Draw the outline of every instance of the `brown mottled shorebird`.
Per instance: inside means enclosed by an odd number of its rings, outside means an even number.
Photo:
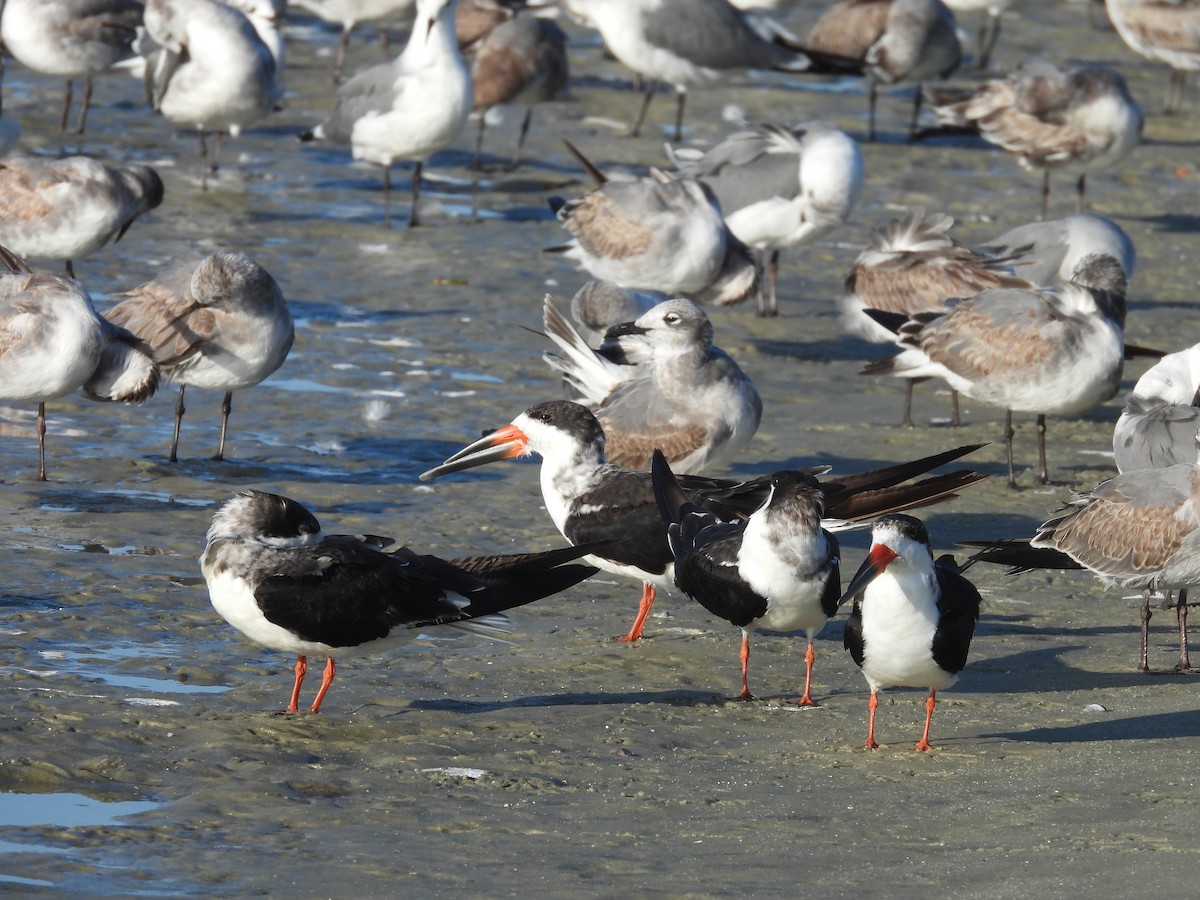
[[[1117,32],[1127,45],[1136,52],[1153,60],[1166,63],[1171,69],[1171,77],[1165,108],[1166,114],[1175,114],[1181,109],[1188,71],[1200,70],[1200,0],[1107,0],[1106,4],[1109,16]]]

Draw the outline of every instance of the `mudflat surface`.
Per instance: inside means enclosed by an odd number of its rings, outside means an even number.
[[[346,148],[299,146],[293,136],[332,105],[328,74],[335,34],[305,18],[290,28],[287,108],[224,147],[225,167],[203,192],[193,135],[177,134],[143,107],[137,82],[101,79],[82,151],[160,167],[168,198],[115,245],[76,265],[97,302],[148,279],[175,254],[229,247],[252,253],[280,282],[297,319],[296,348],[274,378],[235,397],[227,461],[214,463],[220,396],[190,391],[178,465],[167,464],[173,391],[136,408],[98,406],[74,397],[50,404],[49,483],[36,484],[32,407],[0,409],[0,543],[7,561],[0,599],[5,708],[0,720],[0,884],[31,894],[192,896],[507,895],[675,896],[760,895],[1026,897],[1032,894],[1188,895],[1198,861],[1193,825],[1200,727],[1194,674],[1178,673],[1173,612],[1155,613],[1148,675],[1135,671],[1138,600],[1074,572],[1008,578],[988,566],[970,570],[986,601],[967,670],[938,703],[931,753],[916,754],[924,692],[889,691],[878,713],[879,752],[863,752],[867,690],[832,621],[817,640],[816,709],[793,706],[803,676],[803,637],[763,634],[753,640],[752,703],[736,703],[738,631],[683,597],[662,597],[640,644],[612,645],[634,613],[638,587],[605,577],[515,613],[516,644],[428,637],[386,660],[345,661],[320,716],[283,716],[292,660],[246,642],[212,612],[196,562],[214,506],[248,486],[286,493],[311,507],[329,531],[391,534],[418,550],[452,556],[558,546],[530,465],[502,464],[425,486],[415,476],[479,433],[562,391],[540,359],[540,301],[547,290],[565,303],[586,277],[539,249],[564,239],[544,200],[587,188],[560,140],[566,136],[604,168],[665,163],[655,128],[673,115],[663,94],[642,140],[619,136],[636,100],[592,36],[572,26],[572,100],[538,109],[526,166],[471,181],[468,134],[430,164],[428,228],[385,229],[377,169],[352,165]],[[759,385],[765,419],[736,474],[827,462],[844,473],[970,442],[992,441],[970,459],[995,478],[924,516],[939,552],[962,539],[1028,535],[1070,492],[1112,475],[1111,432],[1122,396],[1077,420],[1050,420],[1051,487],[1034,486],[1032,422],[1018,421],[1019,491],[1003,484],[1002,411],[966,403],[964,428],[944,428],[948,397],[930,385],[918,390],[918,428],[899,429],[900,386],[857,376],[861,364],[887,352],[842,336],[835,303],[844,274],[873,227],[915,205],[955,215],[960,239],[979,242],[1037,216],[1039,179],[975,140],[904,143],[910,93],[880,99],[881,142],[864,146],[868,186],[851,222],[819,244],[784,256],[779,319],[759,320],[749,308],[712,311],[718,339]],[[1190,89],[1184,116],[1160,116],[1167,72],[1136,57],[1077,5],[1041,5],[1008,16],[996,63],[1007,68],[1038,52],[1117,65],[1148,112],[1145,143],[1124,166],[1089,178],[1089,202],[1131,233],[1141,260],[1130,291],[1128,340],[1172,351],[1194,343],[1200,95]],[[815,83],[753,72],[690,99],[688,141],[706,147],[732,128],[721,116],[735,104],[753,121],[824,117],[863,137],[866,97],[857,81]],[[28,148],[54,153],[61,84],[9,66],[4,106],[23,120]],[[488,132],[489,164],[506,159],[520,114]],[[377,61],[369,28],[352,43],[351,68]],[[1070,178],[1057,177],[1051,216],[1073,212]],[[845,537],[843,569],[857,568],[868,537]],[[406,214],[407,170],[397,169],[396,217]],[[1126,389],[1146,364],[1127,369]]]

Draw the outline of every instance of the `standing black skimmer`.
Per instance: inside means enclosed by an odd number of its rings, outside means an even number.
[[[879,689],[893,686],[928,687],[924,734],[914,748],[919,751],[930,750],[929,733],[938,690],[950,687],[965,666],[974,629],[980,614],[981,597],[949,555],[934,561],[927,531],[921,520],[905,515],[889,515],[879,518],[873,526],[871,550],[838,604],[853,598],[853,608],[844,630],[844,644],[867,679],[870,689],[868,732],[864,748],[877,749],[874,732]]]
[[[990,80],[972,89],[926,90],[941,124],[976,129],[983,139],[1015,155],[1023,168],[1042,171],[1041,216],[1046,217],[1052,168],[1078,172],[1076,212],[1083,213],[1087,173],[1113,166],[1130,154],[1140,141],[1144,116],[1121,75],[1107,66],[1091,64],[1065,70],[1043,59],[1028,63],[1005,78]]]
[[[779,631],[805,630],[807,639],[805,689],[797,704],[812,707],[813,642],[817,633],[836,612],[840,593],[839,545],[833,534],[821,526],[826,503],[822,487],[815,477],[805,472],[783,471],[770,476],[768,497],[748,518],[730,522],[693,504],[680,486],[662,453],[654,452],[653,483],[674,559],[674,585],[709,611],[741,628],[742,690],[737,700],[754,700],[748,685],[750,634],[758,627]]]
[[[179,387],[170,460],[176,462],[186,385],[224,390],[219,446],[213,459],[223,459],[233,391],[259,384],[281,366],[290,351],[294,336],[293,320],[277,283],[267,271],[242,253],[220,252],[208,255],[196,265],[182,264],[125,294],[115,295],[120,302],[107,313],[112,320],[145,340],[152,347],[165,375]]]
[[[898,317],[881,316],[877,319],[896,329],[902,354],[866,365],[861,374],[889,374],[906,378],[941,377],[955,390],[971,398],[1007,409],[1005,429],[1009,486],[1016,488],[1012,451],[1012,411],[1017,410],[1037,413],[1040,483],[1049,483],[1045,447],[1045,414],[1078,415],[1113,397],[1118,392],[1124,362],[1125,276],[1118,262],[1109,256],[1088,256],[1077,268],[1072,280],[1050,289],[995,288],[987,290],[954,305],[946,312],[921,314],[901,323]]]
[[[563,375],[597,416],[606,436],[605,454],[610,464],[647,472],[654,449],[661,449],[676,472],[695,474],[723,465],[735,458],[752,438],[761,420],[762,404],[756,388],[731,357],[713,344],[713,326],[703,310],[687,299],[671,299],[657,305],[636,320],[612,327],[598,350],[593,350],[546,296],[544,304],[544,329],[563,354],[544,353],[545,362]]]
[[[845,222],[856,204],[863,185],[863,162],[857,141],[829,123],[817,119],[789,128],[765,124],[732,134],[696,159],[683,150],[673,155],[682,173],[699,179],[714,191],[730,231],[740,240],[757,251],[760,270],[765,252],[770,250],[765,292],[760,284],[759,315],[778,315],[777,282],[780,251],[812,241]]]
[[[605,435],[595,416],[582,405],[568,401],[549,401],[532,406],[506,426],[492,431],[420,476],[423,480],[505,459],[537,454],[542,457],[540,479],[544,504],[559,532],[573,544],[597,540],[612,540],[611,545],[587,558],[589,562],[610,573],[639,580],[644,585],[638,614],[628,634],[615,640],[630,642],[639,639],[658,589],[669,590],[673,584],[674,555],[667,542],[667,528],[659,512],[650,472],[638,473],[609,464],[605,458]],[[985,477],[965,469],[906,485],[900,483],[979,448],[976,444],[908,463],[832,480],[847,492],[839,503],[827,505],[826,515],[839,520],[866,520],[887,512],[926,504],[953,497],[956,491]],[[771,489],[769,478],[742,483],[699,476],[680,476],[679,481],[692,503],[728,519],[749,515],[761,506]]]
[[[508,632],[508,620],[499,613],[566,589],[595,573],[595,567],[569,563],[588,552],[587,545],[544,552],[447,561],[401,548],[384,553],[393,540],[376,536],[324,535],[317,520],[300,502],[261,491],[244,491],[226,502],[215,514],[200,562],[214,609],[231,625],[259,644],[297,656],[294,684],[287,712],[296,712],[309,654],[327,656],[322,683],[309,712],[317,713],[335,674],[334,657],[378,654],[413,640],[420,629],[447,626],[491,637]]]

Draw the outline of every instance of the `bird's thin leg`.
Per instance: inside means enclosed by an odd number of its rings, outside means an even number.
[[[916,137],[919,115],[922,107],[923,97],[922,85],[918,84],[916,90],[909,132],[909,141],[912,142]]]
[[[1138,670],[1144,672],[1149,670],[1148,661],[1148,648],[1149,626],[1152,616],[1150,605],[1150,597],[1151,591],[1148,587],[1144,592],[1140,615],[1140,641]]]
[[[1086,173],[1079,175],[1076,186],[1076,212],[1078,216],[1084,214],[1085,204],[1086,182]]]
[[[1006,453],[1007,462],[1008,482],[1009,487],[1014,489],[1017,487],[1015,477],[1013,455],[1013,439],[1015,434],[1012,423],[1012,409],[1006,410],[1005,429]]]
[[[873,78],[869,78],[868,89],[869,116],[868,137],[868,141],[873,143],[876,139],[876,129],[875,125],[876,119],[877,85]]]
[[[81,108],[79,114],[75,131],[78,134],[83,134],[85,130],[87,117],[93,90],[93,80],[90,75],[85,78],[85,85]]]
[[[925,705],[926,709],[926,717],[923,735],[919,742],[916,744],[914,749],[918,751],[926,751],[933,748],[929,741],[929,735],[932,717],[936,703],[936,691],[931,688]]]
[[[778,315],[777,292],[777,285],[780,254],[780,250],[776,249],[771,252],[767,268],[767,281],[768,285],[767,298],[767,310],[761,314],[774,317]]]
[[[288,712],[298,712],[298,701],[302,683],[307,671],[307,657],[298,654],[295,666],[295,678],[292,692],[289,704],[286,710]]]
[[[1049,169],[1044,169],[1043,182],[1041,194],[1041,210],[1039,220],[1045,220],[1048,212],[1048,202],[1050,191],[1050,178]]]
[[[811,693],[812,674],[815,662],[815,654],[811,637],[808,642],[805,655],[806,669],[806,677],[805,686],[803,694],[797,701],[797,705],[802,706],[815,706],[817,705],[812,698]]]
[[[75,279],[75,273],[73,267],[73,261],[68,258],[65,262],[65,271],[68,277]]]
[[[1187,588],[1183,588],[1178,591],[1177,606],[1177,621],[1180,645],[1180,658],[1176,668],[1181,671],[1186,671],[1191,669],[1188,647],[1187,630],[1187,618],[1188,614],[1187,603]]]
[[[186,411],[184,400],[185,385],[181,384],[179,388],[175,410],[175,418],[172,443],[169,458],[169,462],[173,463],[177,462],[177,449],[180,435],[181,423],[183,416]]]
[[[677,90],[677,105],[673,143],[678,144],[682,138],[682,126],[687,96],[685,91]]]
[[[639,602],[639,611],[629,631],[626,635],[613,638],[614,642],[631,642],[641,639],[643,635],[644,625],[656,596],[656,588],[652,585],[646,582],[643,587],[643,593]]]
[[[913,399],[915,386],[917,379],[905,379],[905,399],[901,424],[902,427],[913,427],[912,412]]]
[[[332,683],[336,672],[336,668],[333,656],[327,658],[327,662],[323,672],[321,685],[314,699],[314,701],[310,709],[310,713],[318,713],[321,704]]]
[[[69,111],[72,100],[73,92],[73,85],[72,81],[67,79],[64,97],[64,102],[60,124],[59,132],[65,132],[67,127],[67,123],[69,116]]]
[[[1039,472],[1039,482],[1047,485],[1050,481],[1048,473],[1048,468],[1046,450],[1046,426],[1044,414],[1039,414],[1036,423],[1038,438]]]
[[[879,745],[875,740],[874,734],[875,726],[875,716],[879,703],[877,690],[872,690],[870,696],[868,704],[869,716],[868,733],[864,748],[870,750],[878,749]]]
[[[220,155],[223,132],[219,130],[214,133],[214,146],[211,164],[211,172],[215,174],[219,168]]]
[[[986,69],[990,63],[990,58],[996,44],[1001,31],[1001,19],[999,15],[989,13],[985,19],[979,42],[979,60],[976,67],[981,70]]]
[[[386,27],[380,27],[378,37],[379,45],[385,61],[389,60],[390,52],[390,35]]]
[[[390,165],[385,165],[383,172],[384,215],[384,221],[385,227],[391,227],[390,210],[391,182],[390,173]]]
[[[480,114],[476,137],[474,158],[471,167],[473,171],[479,171],[481,167],[481,156],[486,116],[486,111]]]
[[[748,684],[748,666],[750,655],[750,647],[749,636],[747,632],[743,631],[739,656],[741,665],[742,685],[742,691],[735,699],[742,701],[750,701],[755,699],[750,691]]]
[[[222,416],[219,439],[219,444],[217,452],[211,459],[218,461],[223,460],[228,421],[232,408],[232,391],[227,391],[224,396],[221,408]]]
[[[39,449],[39,472],[37,480],[43,482],[47,480],[46,476],[45,457],[45,436],[46,432],[45,403],[39,402],[38,409],[36,429],[38,437]]]
[[[346,55],[350,38],[350,28],[343,26],[336,53],[332,77],[333,83],[336,87],[340,82]]]
[[[959,427],[961,424],[960,412],[959,393],[956,389],[951,389],[952,403],[952,408],[951,427]]]
[[[1164,114],[1171,115],[1178,113],[1181,107],[1186,77],[1185,72],[1172,68],[1171,70],[1167,97],[1164,109]]]
[[[412,206],[408,223],[409,228],[420,226],[419,215],[419,207],[421,188],[421,176],[423,167],[423,163],[418,161],[415,166],[412,178]]]
[[[657,86],[657,81],[649,81],[646,86],[642,102],[636,115],[630,126],[629,136],[634,138],[638,136]]]
[[[510,162],[507,167],[507,171],[513,171],[519,166],[524,144],[531,125],[532,117],[534,109],[532,105],[527,107],[519,134],[518,140],[514,154]]]
[[[758,314],[761,316],[767,316],[766,284],[764,279],[760,276],[764,269],[764,250],[757,248],[754,250],[755,258],[755,266],[760,275],[758,282],[758,294],[757,298],[758,308]]]

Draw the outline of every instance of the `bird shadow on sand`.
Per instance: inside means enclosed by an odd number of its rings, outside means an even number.
[[[1190,738],[1200,737],[1200,711],[1190,710],[1181,712],[1158,713],[1122,718],[1107,718],[1108,712],[1096,712],[1097,720],[1081,724],[1056,727],[1036,728],[1025,731],[981,734],[980,738],[997,738],[1016,741],[1040,743],[1074,743],[1157,739]]]
[[[1132,216],[1128,218],[1141,220],[1161,232],[1174,233],[1193,233],[1200,232],[1200,215],[1189,213],[1170,213],[1156,216]]]
[[[410,709],[420,709],[469,714],[491,713],[502,710],[542,707],[616,705],[640,705],[657,704],[688,707],[705,706],[720,706],[727,702],[727,698],[722,694],[710,691],[667,690],[663,691],[609,692],[568,692],[545,695],[533,695],[501,701],[469,701],[450,698],[439,700],[417,700],[411,704]]]

